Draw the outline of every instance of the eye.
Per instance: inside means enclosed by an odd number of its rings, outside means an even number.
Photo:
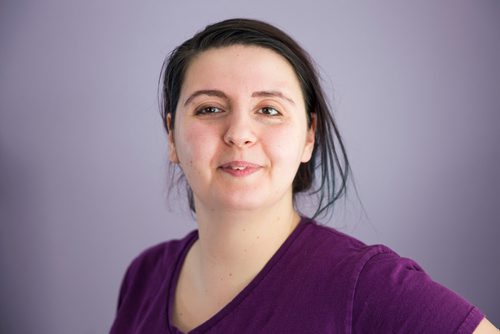
[[[217,114],[222,112],[223,110],[220,108],[212,106],[205,106],[207,107],[202,107],[196,110],[196,115],[202,115]]]
[[[276,109],[276,108],[268,106],[269,107],[264,107],[259,110],[260,113],[271,116],[278,116],[282,114]]]

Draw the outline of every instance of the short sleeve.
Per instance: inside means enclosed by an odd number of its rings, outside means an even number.
[[[385,249],[384,251],[370,258],[361,269],[355,286],[352,315],[353,333],[472,333],[484,316],[479,310],[454,292],[435,282],[425,273],[419,265],[412,260],[400,257],[389,249]]]

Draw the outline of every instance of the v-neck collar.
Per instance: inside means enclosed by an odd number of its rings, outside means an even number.
[[[187,333],[191,334],[204,333],[237,308],[268,274],[279,261],[308,224],[309,220],[301,216],[300,222],[279,248],[273,255],[257,275],[227,304],[210,318]],[[175,292],[182,267],[188,252],[194,243],[199,238],[198,231],[193,231],[188,240],[178,259],[171,277],[170,283],[168,287],[167,314],[167,323],[168,329],[171,334],[183,334],[171,322],[171,313],[173,309],[174,300],[175,296]]]

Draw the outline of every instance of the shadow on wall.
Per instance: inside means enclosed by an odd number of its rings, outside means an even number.
[[[43,240],[47,240],[43,235],[47,233],[44,229],[46,219],[42,211],[43,194],[35,165],[11,152],[5,150],[5,146],[0,139],[0,266],[1,270],[0,279],[0,333],[29,333],[35,326],[42,334],[47,327],[48,316],[46,312],[50,312],[50,296],[46,296],[46,262],[41,256],[44,247]],[[40,297],[44,298],[45,303],[40,303]]]

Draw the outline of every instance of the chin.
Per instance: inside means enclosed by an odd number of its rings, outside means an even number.
[[[212,199],[216,201],[212,201],[213,207],[217,207],[217,210],[240,211],[247,211],[245,212],[264,210],[274,207],[280,206],[282,201],[286,196],[269,196],[269,193],[259,193],[258,191],[246,192],[232,192],[228,191],[220,196],[213,196]]]
[[[257,201],[255,199],[249,200],[243,200],[240,198],[234,199],[222,201],[214,203],[214,207],[218,207],[218,210],[239,211],[253,211],[261,209],[264,207],[264,202],[263,204],[261,200]]]

